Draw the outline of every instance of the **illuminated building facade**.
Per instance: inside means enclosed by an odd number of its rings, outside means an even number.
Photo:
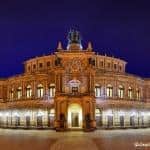
[[[54,54],[35,58],[28,60],[24,63],[25,70],[23,74],[0,80],[0,127],[23,128],[54,128],[58,130],[76,129],[93,130],[97,128],[131,128],[150,127],[150,79],[146,79],[125,73],[126,62],[120,59],[96,54],[95,53],[90,42],[88,44],[87,48],[83,49],[79,32],[71,30],[68,35],[68,44],[66,49],[63,49],[61,42],[58,43],[58,47]]]

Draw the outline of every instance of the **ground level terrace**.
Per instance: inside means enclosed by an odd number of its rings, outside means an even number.
[[[116,108],[112,109],[107,109],[103,110],[99,108],[98,107],[95,111],[95,115],[96,125],[97,128],[115,128],[119,127],[125,128],[125,127],[129,128],[142,127],[150,127],[150,111],[146,110],[128,109],[120,109]],[[13,127],[32,128],[54,128],[55,113],[55,109],[23,109],[19,110],[15,109],[10,110],[0,111],[0,127]],[[67,128],[71,128],[75,127],[78,128],[82,128],[83,122],[85,117],[83,116],[82,115],[82,111],[79,112],[77,108],[76,111],[70,111],[69,109],[65,120],[65,127]]]

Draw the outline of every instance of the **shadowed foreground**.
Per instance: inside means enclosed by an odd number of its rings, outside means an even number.
[[[120,130],[98,130],[94,132],[89,133],[85,133],[80,131],[75,132],[58,132],[47,130],[16,130],[0,129],[0,149],[3,150],[85,150],[109,150],[107,149],[114,150],[135,150],[140,148],[136,147],[135,146],[135,142],[147,144],[145,143],[150,143],[150,129],[142,129]],[[142,147],[142,150],[150,150],[150,147]]]

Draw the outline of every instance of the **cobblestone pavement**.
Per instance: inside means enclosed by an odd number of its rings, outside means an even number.
[[[4,129],[0,129],[0,150],[140,150],[150,150],[150,129],[139,129],[117,130],[97,130],[94,132],[87,133],[80,131],[58,132],[57,132],[50,130],[16,130]],[[145,147],[139,148],[140,147],[135,147],[135,143],[138,143],[149,144],[149,147]]]

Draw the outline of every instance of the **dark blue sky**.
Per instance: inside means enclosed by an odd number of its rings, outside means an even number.
[[[77,28],[81,32],[83,39],[83,45],[85,48],[88,41],[92,41],[95,50],[102,54],[106,53],[111,56],[112,55],[128,61],[127,70],[130,73],[139,75],[143,77],[150,77],[150,7],[149,0],[120,0],[115,1],[107,0],[48,0],[50,1],[38,0],[11,0],[5,1],[0,0],[0,77],[6,77],[23,72],[23,62],[29,58],[51,53],[57,46],[57,42],[61,39],[65,48],[67,43],[66,36],[70,28]]]

